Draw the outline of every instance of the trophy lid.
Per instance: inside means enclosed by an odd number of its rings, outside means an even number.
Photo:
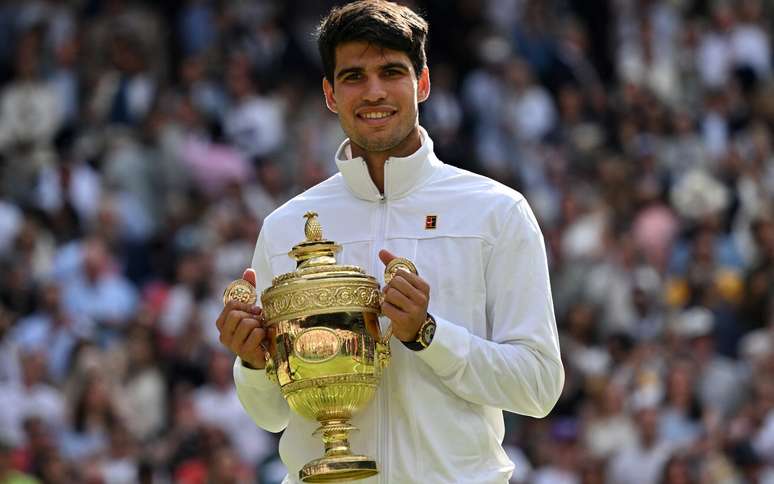
[[[334,255],[341,250],[341,246],[332,241],[324,239],[321,225],[317,219],[318,213],[309,211],[303,215],[306,219],[304,230],[306,239],[294,246],[288,255],[296,260],[297,270],[277,276],[273,279],[271,287],[262,292],[261,298],[265,316],[270,324],[279,321],[297,317],[346,311],[356,311],[379,312],[379,285],[375,278],[366,274],[360,267],[352,265],[338,265]]]

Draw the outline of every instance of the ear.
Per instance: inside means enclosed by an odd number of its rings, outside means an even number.
[[[326,79],[328,78],[323,77],[322,86],[326,103],[326,105],[331,112],[338,114],[336,101],[332,84]]]
[[[418,80],[417,95],[417,99],[419,103],[423,102],[429,97],[431,84],[430,85],[429,71],[429,67],[424,67],[420,75]]]

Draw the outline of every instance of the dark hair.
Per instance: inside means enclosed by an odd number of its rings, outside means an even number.
[[[318,46],[326,79],[333,85],[335,65],[335,48],[344,42],[362,41],[386,48],[406,53],[411,61],[417,78],[426,65],[425,43],[429,27],[425,20],[409,8],[384,0],[361,0],[339,7],[334,7],[322,21],[317,31]]]
[[[87,427],[90,408],[88,408],[87,399],[92,390],[94,384],[98,382],[99,377],[94,374],[86,376],[80,389],[80,393],[76,395],[76,399],[73,414],[73,430],[79,433],[83,433],[89,430]],[[101,416],[104,420],[104,424],[108,427],[112,426],[118,420],[118,416],[112,403],[108,397],[108,402],[106,407],[102,412]]]

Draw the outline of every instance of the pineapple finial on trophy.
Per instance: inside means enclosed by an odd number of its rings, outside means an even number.
[[[318,214],[313,211],[309,211],[304,214],[306,220],[304,231],[306,240],[294,246],[289,255],[296,260],[298,269],[315,266],[336,264],[335,254],[341,250],[340,246],[334,242],[324,239],[322,227],[317,218]]]
[[[307,219],[305,225],[304,230],[307,241],[319,241],[323,240],[322,228],[317,218],[318,214],[313,211],[309,211],[304,214],[304,217]]]

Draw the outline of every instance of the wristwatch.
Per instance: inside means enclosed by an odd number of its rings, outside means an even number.
[[[432,342],[436,328],[436,322],[433,317],[433,316],[428,313],[426,319],[420,327],[416,338],[414,341],[404,342],[402,343],[409,349],[415,351],[420,351],[428,347]]]

